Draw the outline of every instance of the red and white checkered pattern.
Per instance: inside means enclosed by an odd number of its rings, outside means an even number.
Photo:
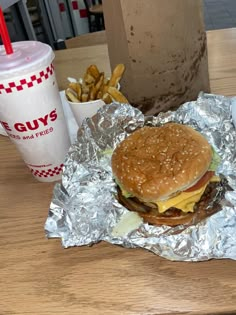
[[[32,87],[43,82],[43,81],[48,79],[53,73],[54,72],[54,68],[52,64],[45,69],[46,70],[41,71],[37,74],[32,75],[29,79],[22,78],[17,82],[10,82],[4,85],[5,84],[0,84],[0,94],[4,93],[2,92],[8,93],[12,93],[16,91],[21,91],[27,88],[27,89]]]
[[[30,169],[32,174],[37,177],[45,178],[52,177],[58,175],[62,172],[63,168],[63,164],[59,165],[61,166],[54,167],[53,169],[40,170]]]

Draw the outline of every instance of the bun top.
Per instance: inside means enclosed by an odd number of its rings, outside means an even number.
[[[212,159],[212,151],[211,147],[205,138],[198,132],[188,126],[175,123],[168,123],[160,127],[144,127],[135,131],[128,137],[120,143],[114,151],[112,157],[112,170],[115,177],[120,186],[125,190],[141,200],[147,202],[162,200],[166,199],[173,194],[182,191],[195,184],[204,174],[208,169]]]

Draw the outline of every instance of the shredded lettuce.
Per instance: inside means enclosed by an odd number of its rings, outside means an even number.
[[[213,155],[212,159],[209,169],[209,171],[216,171],[221,161],[221,158],[220,157],[214,149],[212,146],[212,149]]]

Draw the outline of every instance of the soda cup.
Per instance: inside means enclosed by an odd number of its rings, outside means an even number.
[[[55,181],[60,179],[62,171],[64,159],[70,145],[70,141],[55,75],[53,64],[54,54],[52,49],[49,45],[35,41],[25,41],[13,43],[13,53],[9,55],[6,54],[3,46],[0,46],[0,122],[7,133],[11,140],[18,148],[24,161],[30,170],[33,176],[40,181],[47,182]]]

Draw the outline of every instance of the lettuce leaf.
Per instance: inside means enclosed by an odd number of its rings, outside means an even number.
[[[129,198],[134,196],[131,194],[131,193],[124,189],[117,179],[115,177],[115,180],[116,184],[120,187],[122,194],[125,198]]]
[[[208,170],[211,171],[216,171],[221,162],[221,159],[217,152],[215,151],[213,147],[212,146],[212,151],[213,155],[211,163]],[[115,179],[116,184],[121,188],[122,194],[125,198],[127,198],[133,197],[133,195],[122,187],[122,186],[116,178]],[[109,149],[105,151],[104,150],[103,154],[112,154],[112,150]]]
[[[209,171],[216,171],[221,161],[221,158],[220,157],[214,149],[212,146],[212,149],[213,155],[211,163],[209,167]]]
[[[100,152],[101,155],[104,156],[111,156],[113,153],[114,149],[109,148],[105,150]]]

